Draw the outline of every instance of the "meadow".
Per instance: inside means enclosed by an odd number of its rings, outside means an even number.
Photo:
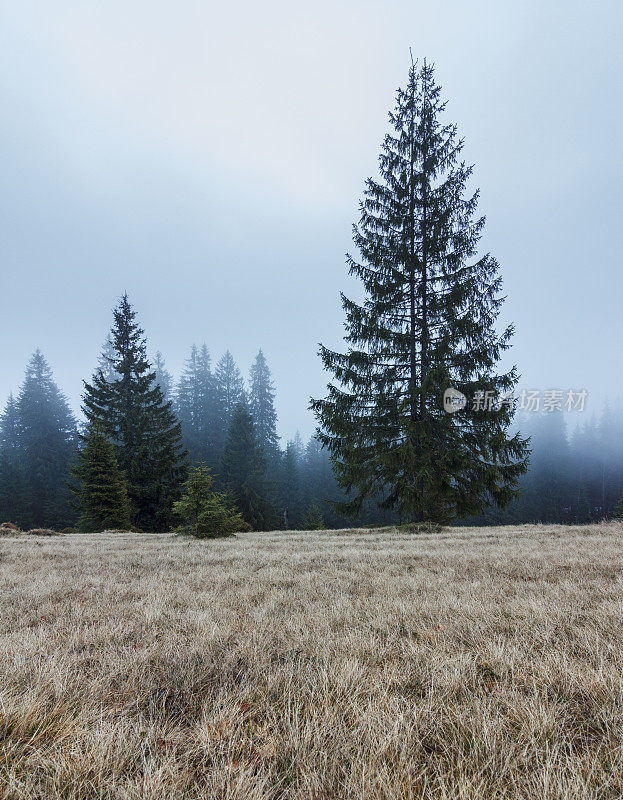
[[[398,530],[247,533],[223,540],[202,541],[165,534],[80,534],[55,537],[9,536],[0,539],[0,798],[11,800],[178,799],[187,798],[324,800],[538,798],[622,798],[623,790],[623,524],[609,523],[582,527],[542,526],[449,529],[437,534],[411,534]]]

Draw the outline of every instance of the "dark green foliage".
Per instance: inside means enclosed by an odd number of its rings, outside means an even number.
[[[491,503],[504,507],[516,496],[518,479],[526,468],[527,445],[520,435],[507,434],[514,410],[510,402],[485,411],[474,410],[471,401],[464,410],[449,415],[442,408],[443,391],[452,385],[471,400],[477,392],[508,393],[517,383],[516,369],[497,375],[496,363],[509,346],[512,327],[497,335],[495,328],[502,301],[497,261],[489,255],[475,257],[485,218],[475,218],[478,195],[466,196],[466,185],[472,171],[460,158],[463,145],[454,126],[440,123],[443,106],[430,64],[411,68],[407,88],[398,92],[395,111],[390,114],[392,132],[385,137],[379,162],[381,181],[368,180],[354,237],[361,261],[348,257],[350,273],[361,279],[367,295],[361,305],[342,296],[346,317],[348,351],[343,354],[321,347],[322,360],[341,385],[329,385],[328,398],[311,402],[321,425],[320,440],[330,450],[340,486],[354,496],[340,508],[356,515],[368,498],[380,498],[381,507],[396,510],[405,520],[444,520],[476,513]]]
[[[275,524],[275,510],[269,499],[269,489],[266,479],[267,460],[264,452],[257,440],[254,428],[254,423],[245,400],[240,400],[233,413],[226,443],[221,462],[221,481],[224,488],[231,493],[245,520],[256,530],[270,530]]]
[[[78,452],[78,464],[73,468],[72,473],[79,483],[76,492],[81,515],[77,526],[79,530],[90,532],[114,529],[127,529],[130,525],[130,512],[126,485],[118,466],[114,447],[104,432],[93,426],[88,426],[82,437],[82,446]]]
[[[40,527],[63,527],[74,521],[70,510],[68,481],[70,468],[73,462],[77,438],[76,423],[65,398],[61,393],[53,379],[51,370],[41,352],[37,350],[30,359],[17,403],[19,456],[18,463],[24,477],[25,487],[23,526]]]
[[[278,449],[279,436],[277,434],[277,416],[274,404],[275,390],[269,368],[262,350],[260,348],[250,371],[250,386],[249,403],[250,411],[254,421],[257,439],[269,457],[274,456]]]
[[[164,401],[161,389],[155,381],[155,375],[146,359],[146,344],[142,330],[135,321],[136,315],[125,294],[115,311],[111,338],[114,354],[111,364],[117,377],[111,381],[107,381],[101,370],[96,373],[91,384],[85,383],[83,410],[89,424],[105,433],[113,444],[117,461],[127,483],[132,524],[143,530],[166,530],[172,523],[171,511],[173,502],[178,498],[186,471],[185,458],[181,443],[181,429],[169,403]]]
[[[191,468],[189,476],[184,485],[182,498],[174,503],[174,513],[183,520],[183,524],[177,528],[178,532],[191,534],[199,538],[211,538],[221,536],[227,536],[239,531],[247,530],[248,526],[243,519],[240,513],[234,507],[231,497],[224,493],[213,492],[213,479],[208,470],[202,465]]]
[[[27,503],[26,481],[19,437],[19,411],[17,402],[12,394],[10,394],[5,409],[0,419],[0,520],[25,523]]]

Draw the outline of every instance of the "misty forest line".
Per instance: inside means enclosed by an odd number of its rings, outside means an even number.
[[[31,525],[77,526],[84,530],[129,526],[141,530],[168,530],[181,522],[193,526],[208,509],[230,529],[239,516],[251,529],[336,527],[353,518],[362,523],[586,521],[622,512],[623,456],[616,445],[623,427],[620,414],[606,408],[600,423],[589,422],[568,439],[561,414],[534,415],[518,425],[513,401],[481,407],[467,403],[448,412],[439,399],[449,391],[460,397],[512,396],[519,380],[517,366],[500,371],[500,359],[510,348],[515,327],[498,325],[504,299],[500,266],[492,254],[478,252],[486,218],[478,213],[479,191],[468,190],[474,171],[462,158],[464,143],[455,124],[445,121],[446,106],[431,63],[412,63],[405,88],[399,88],[379,157],[377,178],[367,178],[353,239],[357,253],[347,256],[348,271],[362,282],[365,292],[361,303],[342,295],[346,334],[343,353],[320,345],[320,356],[331,379],[325,396],[310,400],[319,427],[306,446],[297,438],[282,448],[277,435],[274,383],[262,350],[253,362],[248,387],[228,350],[213,368],[208,347],[193,347],[182,374],[174,381],[159,352],[150,363],[145,336],[127,294],[120,301],[97,369],[85,386],[82,409],[87,422],[78,426],[40,351],[32,356],[18,398],[10,397],[2,416],[0,450],[0,511],[4,517]],[[184,508],[194,521],[178,518]]]

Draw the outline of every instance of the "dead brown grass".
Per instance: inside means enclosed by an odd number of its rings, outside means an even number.
[[[576,528],[535,526],[489,529],[458,529],[426,536],[393,531],[248,534],[221,541],[188,540],[165,535],[108,534],[3,539],[0,543],[0,796],[12,800],[134,798],[294,798],[304,800],[403,798],[621,798],[623,794],[623,548],[623,525],[613,524]]]

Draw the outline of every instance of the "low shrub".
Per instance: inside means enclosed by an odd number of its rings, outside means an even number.
[[[34,528],[36,529],[31,529],[25,532],[27,535],[40,536],[59,536],[63,534],[51,529],[41,528]]]

